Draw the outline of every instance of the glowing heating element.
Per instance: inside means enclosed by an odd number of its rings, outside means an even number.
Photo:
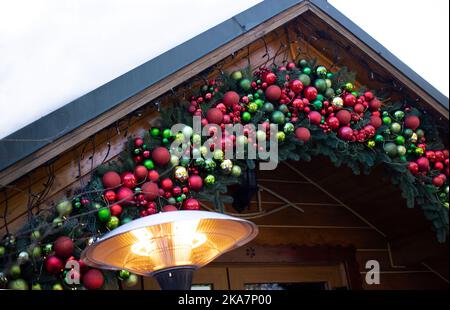
[[[87,264],[100,268],[117,270],[125,269],[138,274],[147,275],[160,270],[182,266],[190,266],[197,269],[210,262],[222,254],[246,243],[255,237],[257,233],[256,225],[248,221],[213,212],[197,211],[176,211],[174,212],[161,213],[135,220],[112,231],[96,242],[81,254]]]

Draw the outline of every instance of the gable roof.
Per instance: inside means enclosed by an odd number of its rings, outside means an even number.
[[[271,24],[272,29],[289,21],[309,10],[318,10],[327,15],[351,33],[427,94],[440,107],[439,112],[448,120],[448,98],[431,85],[345,16],[324,0],[266,0],[178,46],[170,50],[75,100],[8,136],[0,140],[0,186],[9,183],[52,158],[38,153],[53,143],[52,147],[59,150],[52,153],[53,157],[59,154],[129,113],[169,90],[171,85],[167,85],[166,89],[157,88],[158,83],[178,72],[195,65],[195,70],[190,70],[190,74],[181,75],[179,80],[173,81],[173,87],[184,81],[180,78],[186,79],[207,68],[205,64],[198,63],[206,56],[223,48],[225,52],[238,50],[241,46],[233,43],[235,39],[248,35],[249,41],[265,34],[264,28],[276,16],[281,18]],[[12,166],[27,159],[27,165],[21,165],[20,171],[15,171]],[[89,123],[89,130],[84,129],[78,133],[77,129]],[[139,95],[145,90],[151,90],[152,94]],[[114,110],[113,117],[106,116]],[[121,108],[125,101],[129,103]]]

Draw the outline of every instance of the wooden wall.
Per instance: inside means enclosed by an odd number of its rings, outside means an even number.
[[[363,279],[365,262],[370,259],[376,259],[380,261],[382,269],[382,284],[378,286],[366,286],[362,280],[363,289],[408,289],[447,288],[449,284],[424,265],[396,266],[396,258],[389,249],[390,236],[385,235],[369,222],[359,212],[363,209],[358,202],[356,210],[331,193],[344,186],[335,178],[340,175],[351,178],[349,171],[332,167],[322,159],[317,159],[310,163],[292,163],[290,167],[282,165],[274,172],[260,172],[258,176],[261,187],[260,198],[256,197],[251,209],[244,216],[253,220],[259,225],[260,233],[253,245],[260,248],[283,245],[332,246],[354,247],[357,266],[359,274]],[[5,234],[7,230],[13,232],[26,222],[28,208],[33,207],[32,212],[51,206],[64,196],[69,196],[89,180],[90,174],[95,167],[104,162],[115,159],[123,148],[127,137],[137,135],[157,121],[158,113],[151,103],[138,111],[130,111],[130,115],[113,126],[100,131],[85,141],[5,188],[0,195],[0,215],[4,216],[0,223],[0,235]],[[334,63],[311,44],[298,37],[297,28],[281,27],[220,62],[210,74],[214,75],[220,70],[231,70],[244,67],[249,64],[254,68],[274,61],[278,63],[291,59],[300,51],[312,57],[317,57],[320,63],[329,66]],[[226,256],[219,262],[232,264],[241,257],[243,261],[249,261],[243,250],[227,260]],[[327,173],[335,177],[333,181],[327,180],[324,174],[320,185],[310,178],[317,178],[315,171],[321,169],[321,173]],[[392,195],[399,195],[397,191],[391,191],[389,195],[377,200],[377,204],[389,204]],[[176,96],[169,94],[161,98],[161,105],[171,104]],[[189,89],[181,88],[173,90],[178,94],[189,94]],[[396,201],[390,208],[405,208],[404,203]],[[310,177],[305,178],[297,173],[296,169],[300,171],[308,171]],[[371,191],[367,188],[359,188],[358,196]],[[286,204],[287,199],[292,206],[276,210]],[[355,191],[353,196],[347,199],[351,201],[355,195]],[[302,24],[296,24],[301,30]],[[305,210],[300,211],[293,206]]]

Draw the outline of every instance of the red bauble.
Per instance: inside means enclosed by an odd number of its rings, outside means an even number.
[[[279,86],[275,85],[272,85],[268,87],[265,92],[266,99],[271,102],[275,102],[279,100],[281,96],[281,89]]]
[[[151,181],[155,182],[159,180],[159,173],[155,170],[150,170],[148,173],[148,177]]]
[[[223,97],[223,103],[228,107],[233,107],[231,106],[236,105],[239,103],[240,97],[238,93],[234,91],[229,91],[225,93]]]
[[[183,209],[186,210],[200,210],[200,204],[197,199],[191,198],[189,198],[185,200],[183,204]]]
[[[216,108],[212,108],[208,110],[206,114],[206,118],[210,124],[215,124],[220,125],[223,121],[223,113],[220,109]]]
[[[170,178],[166,178],[161,181],[161,185],[162,189],[164,189],[166,191],[171,191],[173,187],[173,182]]]
[[[435,157],[436,161],[441,162],[442,162],[446,159],[445,158],[444,152],[440,151],[435,151]]]
[[[370,102],[370,101],[374,99],[374,96],[372,92],[368,91],[366,92],[365,92],[364,96],[366,100]]]
[[[136,176],[137,180],[141,181],[146,179],[148,174],[148,171],[146,167],[141,165],[139,165],[135,167],[134,174]]]
[[[101,271],[96,269],[91,269],[85,273],[82,280],[83,284],[86,289],[93,290],[98,289],[102,287],[104,283],[104,277]]]
[[[105,200],[109,202],[110,203],[114,202],[116,199],[116,193],[112,190],[107,190],[104,194],[104,196]]]
[[[353,131],[350,127],[346,126],[339,128],[338,136],[343,140],[347,141],[351,141],[353,137]]]
[[[141,189],[144,196],[147,201],[152,201],[156,199],[159,195],[159,189],[157,184],[152,182],[147,182],[142,185]]]
[[[310,119],[311,124],[317,125],[321,125],[320,124],[322,120],[322,116],[319,112],[315,111],[311,111],[308,115],[309,121]]]
[[[134,143],[135,147],[139,147],[138,148],[142,146],[144,144],[144,140],[140,137],[138,137],[134,139]]]
[[[296,94],[300,93],[303,89],[303,84],[300,80],[296,79],[294,80],[292,80],[289,84],[290,89]]]
[[[45,264],[46,271],[52,274],[57,274],[61,272],[63,270],[64,266],[63,261],[57,257],[55,256],[50,256],[46,259]]]
[[[203,180],[200,176],[196,175],[192,175],[191,177],[190,175],[188,182],[189,182],[189,186],[192,190],[197,192],[201,190],[203,186]]]
[[[169,163],[170,161],[170,156],[171,158],[169,151],[164,147],[158,147],[152,151],[152,158],[155,164],[162,166],[163,166]]]
[[[353,94],[346,94],[344,98],[344,105],[349,107],[353,107],[356,103],[357,99],[356,98]]]
[[[176,197],[180,196],[182,194],[182,190],[181,187],[177,186],[173,188],[172,191],[173,195]]]
[[[57,257],[64,259],[66,259],[72,255],[73,253],[74,248],[74,244],[72,240],[68,237],[64,236],[60,236],[54,243],[53,248]]]
[[[312,86],[309,86],[305,88],[304,93],[304,97],[310,101],[312,101],[316,99],[318,94],[318,92],[316,88]]]
[[[445,175],[440,175],[435,177],[434,177],[432,181],[433,185],[437,187],[442,187],[444,184],[446,179]]]
[[[326,122],[327,122],[328,126],[333,130],[337,129],[338,127],[339,129],[340,123],[337,117],[332,116],[328,118]]]
[[[357,103],[353,108],[354,111],[359,114],[363,113],[365,110],[365,108],[363,104]]]
[[[417,175],[419,172],[419,167],[417,163],[415,162],[409,162],[408,167],[409,171],[414,175]]]
[[[110,207],[110,212],[112,216],[118,216],[122,213],[122,209],[121,205],[117,204],[115,204]]]
[[[369,138],[371,138],[375,136],[376,132],[376,131],[375,127],[369,124],[364,127],[364,130],[367,134]]]
[[[272,72],[270,72],[266,74],[264,78],[264,82],[265,82],[269,85],[271,85],[275,83],[277,78],[276,74]]]
[[[129,203],[133,202],[134,198],[134,192],[130,189],[126,187],[122,187],[118,189],[116,194],[117,200],[120,203]]]
[[[163,207],[162,210],[163,212],[178,211],[178,210],[175,206],[171,205],[167,205]]]
[[[426,151],[425,154],[426,158],[431,162],[434,162],[436,159],[436,153],[434,151],[428,150],[430,151]]]
[[[429,160],[425,157],[422,157],[418,159],[417,162],[419,169],[419,171],[424,172],[426,172],[430,170],[430,164]]]
[[[295,130],[295,134],[298,140],[299,139],[301,141],[306,142],[310,140],[311,136],[311,134],[308,128],[302,127],[300,127]]]
[[[378,111],[381,107],[381,101],[380,101],[376,98],[372,99],[369,103],[369,109],[372,111]]]
[[[123,186],[127,187],[128,188],[132,188],[136,187],[137,183],[137,182],[136,178],[134,174],[130,172],[124,172],[121,176]]]
[[[346,110],[341,110],[337,112],[336,116],[338,119],[341,125],[345,126],[349,124],[352,118],[350,112]]]
[[[382,123],[382,119],[378,116],[375,116],[373,114],[370,118],[370,124],[376,128],[376,129],[380,127],[381,127]]]
[[[405,118],[405,126],[410,129],[415,130],[420,127],[420,120],[417,116],[413,115],[410,115]]]
[[[437,170],[439,170],[440,171],[444,169],[444,164],[441,162],[436,162],[434,165],[434,169]]]
[[[121,185],[121,180],[120,176],[117,172],[111,171],[109,171],[104,174],[102,178],[102,182],[105,189],[114,188],[115,188]]]

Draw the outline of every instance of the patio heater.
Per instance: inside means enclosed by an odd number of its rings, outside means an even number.
[[[81,257],[90,266],[103,269],[116,270],[126,270],[144,276],[153,276],[163,290],[189,290],[191,286],[193,271],[209,263],[224,253],[246,244],[256,236],[258,232],[256,225],[249,221],[219,213],[203,211],[173,211],[160,213],[138,219],[121,226],[106,234],[84,250]]]

